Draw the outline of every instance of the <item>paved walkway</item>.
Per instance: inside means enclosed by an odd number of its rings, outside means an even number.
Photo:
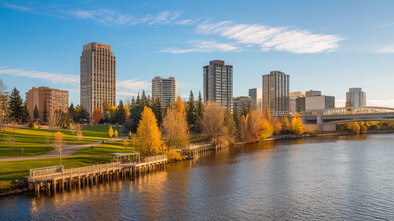
[[[59,157],[59,153],[55,150],[51,151],[51,152],[41,155],[26,157],[3,158],[0,158],[0,162],[16,161],[27,160],[43,159],[50,158],[55,158]],[[69,156],[82,149],[90,148],[92,146],[96,146],[102,144],[102,140],[97,142],[92,143],[77,145],[66,145],[63,147],[62,156]],[[127,139],[128,138],[113,138],[109,140],[104,141],[106,142],[104,143],[114,142]]]

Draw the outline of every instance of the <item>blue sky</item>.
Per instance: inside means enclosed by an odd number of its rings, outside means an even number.
[[[367,94],[367,105],[394,106],[394,1],[388,0],[361,1],[341,0],[313,1],[309,0],[223,1],[190,0],[186,1],[114,1],[58,1],[14,1],[10,0],[0,2],[0,77],[9,88],[17,87],[23,94],[33,86],[46,86],[70,90],[70,103],[79,104],[79,87],[80,57],[83,45],[92,42],[110,44],[117,59],[117,85],[118,99],[127,99],[145,89],[150,94],[151,80],[154,76],[177,77],[179,84],[178,92],[185,98],[192,89],[196,95],[202,88],[202,67],[214,59],[220,59],[234,66],[234,96],[247,95],[249,88],[261,87],[261,75],[277,69],[291,75],[290,91],[321,90],[323,94],[336,96],[337,106],[344,106],[345,94],[349,87],[362,87]]]

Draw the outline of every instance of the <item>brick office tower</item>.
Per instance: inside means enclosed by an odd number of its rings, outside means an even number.
[[[34,119],[34,110],[36,105],[39,113],[39,118],[41,121],[45,121],[44,116],[44,110],[48,111],[47,112],[46,120],[48,120],[52,113],[56,110],[60,110],[67,113],[68,107],[68,91],[64,90],[54,89],[46,87],[34,87],[27,92],[26,93],[26,100],[28,108],[30,113],[31,119]]]
[[[210,61],[209,65],[203,67],[203,82],[204,102],[215,102],[222,106],[227,108],[233,110],[233,65],[225,65],[225,62],[220,60],[214,60]]]
[[[278,117],[287,116],[289,113],[290,100],[289,97],[289,76],[282,72],[278,71],[271,71],[270,74],[264,75],[263,76],[263,110],[266,109],[270,111],[272,116]]]
[[[106,102],[112,106],[116,106],[116,58],[111,50],[111,46],[95,42],[83,46],[82,56],[80,57],[81,63],[80,90],[80,104],[85,107],[91,116],[94,109],[99,109],[103,113],[103,103]]]

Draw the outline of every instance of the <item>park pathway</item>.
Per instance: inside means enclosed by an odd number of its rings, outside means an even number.
[[[52,151],[45,154],[35,156],[25,157],[2,158],[0,158],[0,162],[18,161],[27,160],[45,159],[50,158],[55,158],[59,157],[59,153],[55,150]],[[98,142],[91,143],[78,145],[71,145],[71,144],[63,146],[62,156],[69,156],[82,149],[89,148],[92,146],[102,145],[102,141],[98,141]],[[113,139],[105,140],[105,143],[114,142],[127,139],[128,138],[111,138]]]

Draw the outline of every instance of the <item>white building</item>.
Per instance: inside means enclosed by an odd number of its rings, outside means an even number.
[[[154,100],[158,98],[159,98],[162,105],[164,109],[168,106],[169,102],[175,102],[177,94],[177,81],[175,77],[164,78],[160,77],[156,77],[152,79],[152,99]]]

